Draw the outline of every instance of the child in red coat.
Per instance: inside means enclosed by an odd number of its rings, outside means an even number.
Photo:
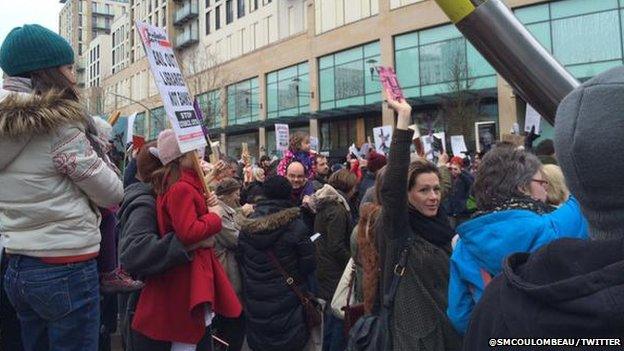
[[[173,231],[180,241],[188,247],[194,249],[192,262],[171,268],[163,274],[148,278],[141,293],[132,325],[133,329],[153,339],[172,342],[172,350],[194,350],[196,345],[204,335],[206,327],[211,324],[213,313],[229,318],[236,318],[240,316],[242,309],[234,290],[216,256],[209,239],[221,231],[221,220],[216,211],[209,211],[208,206],[217,206],[217,199],[211,192],[206,198],[203,193],[202,181],[193,169],[192,158],[195,153],[181,154],[174,131],[167,129],[159,135],[157,144],[158,148],[150,150],[157,154],[164,166],[153,174],[154,189],[158,195],[157,200],[157,217],[160,235]]]

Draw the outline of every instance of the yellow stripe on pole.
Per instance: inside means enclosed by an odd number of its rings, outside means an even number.
[[[436,0],[437,3],[446,14],[449,18],[455,24],[459,22],[475,10],[475,6],[471,2],[470,0]]]

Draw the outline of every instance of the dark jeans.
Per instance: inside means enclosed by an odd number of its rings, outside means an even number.
[[[324,324],[323,337],[323,351],[344,351],[346,348],[346,342],[344,332],[344,321],[333,315],[332,309],[328,306],[325,310]]]
[[[15,310],[9,301],[4,289],[0,288],[0,350],[23,351],[20,323],[17,317]],[[3,277],[6,270],[7,260],[6,255],[3,255],[2,260],[2,273],[1,277]],[[0,278],[0,286],[4,280]]]
[[[57,265],[45,264],[38,259],[25,256],[15,255],[9,258],[8,266],[4,279],[4,288],[10,301],[15,308],[22,327],[22,337],[25,351],[61,350],[70,351],[97,350],[100,322],[100,307],[98,274],[95,260],[73,264]]]

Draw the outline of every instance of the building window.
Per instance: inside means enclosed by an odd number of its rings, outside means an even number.
[[[83,51],[82,48],[83,50],[82,45],[82,43],[80,43],[79,46],[79,56],[81,56]]]
[[[263,5],[266,5],[271,3],[273,1],[271,0],[263,0]]]
[[[307,62],[297,65],[289,67],[267,74],[266,85],[266,90],[267,96],[266,100],[267,112],[267,117],[271,118],[291,116],[296,116],[310,111],[310,93],[309,66]]]
[[[205,30],[205,34],[208,35],[210,34],[210,27],[211,29],[210,23],[210,19],[211,11],[207,11],[205,15],[205,26],[206,26]]]
[[[258,120],[260,104],[259,99],[259,95],[258,78],[254,78],[234,84],[227,87],[228,125],[246,124]]]
[[[221,26],[220,16],[221,12],[221,5],[220,5],[216,7],[215,14],[215,30],[219,30]]]
[[[253,2],[253,9],[256,10],[258,9],[258,4],[259,0],[252,0]]]
[[[162,26],[165,27],[166,27],[167,23],[166,25],[167,20],[166,11],[162,11]]]
[[[152,140],[157,138],[160,132],[167,128],[166,114],[165,113],[164,107],[161,107],[150,110],[150,134],[148,140]]]
[[[233,0],[226,0],[226,24],[230,24],[233,20],[234,15],[233,10]]]
[[[204,115],[206,126],[211,129],[217,128],[221,128],[221,118],[222,114],[221,103],[221,91],[217,89],[197,96],[197,100]]]
[[[210,0],[205,0],[205,8],[209,8],[210,6]]]
[[[253,157],[258,157],[258,141],[259,135],[256,131],[252,133],[248,133],[235,135],[227,135],[227,155],[236,155],[236,157],[240,156],[242,152],[242,144],[247,143],[250,155]]]
[[[374,42],[365,45],[322,57],[319,60],[320,109],[324,110],[349,106],[377,103],[381,100],[381,87],[373,66],[379,65],[380,59],[379,42]]]
[[[238,0],[237,3],[237,17],[240,18],[244,16],[245,14],[245,0]]]

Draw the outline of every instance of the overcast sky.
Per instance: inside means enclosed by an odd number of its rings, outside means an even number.
[[[63,6],[58,0],[0,0],[0,43],[2,43],[9,32],[15,27],[25,24],[39,24],[57,33],[59,30],[58,28],[59,14]],[[3,81],[0,74],[0,82]]]

